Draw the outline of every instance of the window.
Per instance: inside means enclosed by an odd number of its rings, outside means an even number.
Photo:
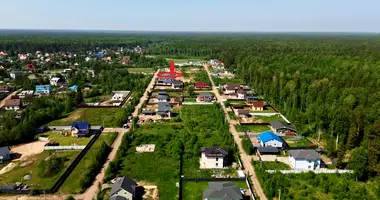
[[[311,169],[311,166],[308,166],[308,169]]]
[[[216,158],[216,161],[218,161],[218,158]]]
[[[216,167],[218,167],[218,163],[216,163]]]

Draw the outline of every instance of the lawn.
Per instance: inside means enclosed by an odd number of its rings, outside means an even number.
[[[244,131],[260,133],[265,131],[270,130],[269,126],[265,125],[236,125],[235,127],[238,132],[244,132]]]
[[[66,180],[59,190],[62,193],[68,194],[72,194],[81,192],[80,182],[86,174],[85,175],[84,171],[89,168],[96,162],[98,162],[96,158],[97,153],[99,148],[103,142],[105,142],[109,145],[111,145],[117,135],[117,133],[102,133],[97,140],[85,155],[82,159],[77,166]]]
[[[202,199],[202,197],[203,191],[207,189],[208,187],[208,182],[202,182],[183,182],[182,194],[183,200],[198,200]],[[241,188],[248,190],[248,186],[247,186],[245,181],[232,181],[233,184]]]
[[[176,63],[194,62],[202,62],[207,61],[203,58],[195,57],[191,57],[187,58],[180,58],[182,59],[176,58],[167,58],[165,59],[169,61],[173,60]]]
[[[290,166],[282,162],[276,161],[265,161],[263,162],[266,170],[290,170],[291,168]]]
[[[47,137],[51,140],[53,140],[58,143],[59,143],[60,146],[67,146],[76,145],[83,146],[87,145],[91,138],[85,137],[79,137],[81,138],[69,136],[64,136],[57,131],[51,131],[41,134],[40,134],[35,137]]]
[[[269,123],[273,121],[284,121],[279,115],[265,116],[255,115],[254,121],[259,120],[261,120],[266,123]]]
[[[196,98],[185,98],[185,102],[196,102]]]
[[[88,97],[84,98],[84,101],[87,103],[102,102],[103,102],[112,98],[112,96],[110,95],[100,95],[102,96]]]
[[[152,74],[154,73],[154,69],[152,68],[128,68],[128,70],[127,68],[128,72],[135,73],[143,73]]]
[[[214,77],[213,75],[212,79],[213,78],[214,83],[216,86],[220,85],[224,85],[228,83],[242,83],[242,80],[234,78],[228,79],[230,78],[222,78]]]
[[[53,121],[48,124],[48,125],[53,126],[68,126],[72,124],[73,122],[78,121],[86,121],[90,123],[91,125],[96,126],[104,125],[106,127],[119,127],[120,125],[120,119],[122,119],[124,114],[124,109],[120,108],[79,108],[69,114],[64,118]]]
[[[290,147],[308,147],[314,144],[305,137],[303,137],[299,140],[295,140],[291,138],[293,137],[283,137],[283,138]]]
[[[23,167],[19,166],[20,162],[13,162],[19,164],[15,168],[8,172],[4,174],[0,175],[0,184],[8,184],[18,182],[22,182],[25,184],[32,185],[32,189],[50,189],[55,183],[63,173],[65,168],[69,165],[78,153],[80,151],[44,151],[43,153],[37,154],[30,157],[27,161],[33,161],[33,163],[27,166]],[[50,177],[41,177],[39,174],[39,166],[40,162],[50,156],[51,154],[55,154],[57,157],[61,157],[65,158],[64,165],[60,171],[54,175]],[[22,178],[26,175],[31,175],[31,180],[25,180]]]

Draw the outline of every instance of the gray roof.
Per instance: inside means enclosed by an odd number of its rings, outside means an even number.
[[[274,147],[257,147],[257,150],[261,153],[279,153],[280,151],[278,148]]]
[[[224,157],[228,155],[228,152],[223,149],[219,147],[203,147],[202,146],[201,151],[204,152],[207,157]]]
[[[199,93],[199,96],[204,97],[210,97],[214,96],[210,93],[206,92],[203,92]]]
[[[169,102],[158,102],[158,112],[167,112],[171,111],[171,107]]]
[[[9,155],[10,154],[10,150],[8,146],[4,147],[0,147],[0,155],[4,155],[2,156],[6,155]]]
[[[307,150],[303,149],[301,150],[291,150],[290,149],[289,154],[296,159],[315,160],[316,160],[320,159],[320,155],[314,150]]]
[[[111,200],[128,200],[124,197],[120,196],[114,196],[109,199]]]
[[[282,128],[291,130],[296,131],[296,129],[291,125],[281,121],[273,121],[270,123],[273,128],[276,129],[280,129]]]
[[[126,176],[122,176],[124,177],[120,177],[112,186],[111,193],[110,191],[110,196],[112,196],[121,189],[125,190],[130,193],[134,196],[136,187],[137,185],[135,180],[131,179]],[[119,200],[118,198],[117,200]]]
[[[243,196],[240,190],[240,188],[234,185],[230,182],[209,182],[209,189],[204,190],[203,194],[203,198],[212,199],[232,200],[242,200],[243,198]]]
[[[167,95],[159,95],[158,94],[157,99],[162,100],[170,100],[170,99],[169,95],[165,94]]]

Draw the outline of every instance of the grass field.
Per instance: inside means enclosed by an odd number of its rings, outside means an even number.
[[[244,132],[246,129],[246,131],[260,133],[271,129],[266,125],[236,125],[235,127],[238,132]]]
[[[62,135],[58,132],[57,132],[52,131],[37,135],[37,137],[47,137],[51,140],[53,140],[58,143],[59,143],[60,146],[81,145],[83,146],[87,145],[91,138],[84,137],[78,138],[79,137],[65,136]]]
[[[235,120],[236,120],[236,117],[233,111],[229,111],[228,114],[230,118],[230,119]]]
[[[102,95],[100,96],[90,97],[84,98],[84,101],[87,103],[102,102],[110,99],[113,97],[110,95]]]
[[[64,118],[53,121],[48,124],[48,125],[53,126],[67,126],[72,124],[73,122],[78,121],[86,121],[90,123],[91,125],[95,126],[99,126],[104,124],[105,127],[118,127],[119,125],[119,119],[121,119],[123,114],[124,114],[124,110],[121,108],[79,108],[72,112],[67,116]]]
[[[279,115],[267,116],[262,116],[256,115],[254,119],[255,120],[263,120],[263,122],[269,123],[273,121],[284,121]]]
[[[290,170],[291,168],[290,166],[282,162],[276,161],[263,161],[264,165],[266,170]]]
[[[196,102],[196,98],[185,98],[185,102]]]
[[[183,200],[198,200],[202,199],[202,197],[203,191],[207,189],[208,187],[208,182],[184,182],[183,185],[182,193],[183,197]],[[233,184],[241,188],[248,190],[248,186],[247,186],[245,181],[232,181]]]
[[[33,156],[28,159],[28,161],[34,161],[30,166],[21,167],[19,162],[14,162],[19,165],[10,171],[4,174],[0,175],[0,184],[8,184],[17,182],[21,182],[31,185],[31,188],[36,189],[48,189],[53,186],[56,181],[57,181],[64,171],[64,170],[72,161],[79,152],[80,151],[62,151],[58,152],[52,151],[44,151],[44,152]],[[56,174],[51,177],[40,177],[39,172],[39,168],[38,166],[42,160],[46,159],[49,155],[54,153],[58,157],[64,157],[66,160],[62,169]],[[31,175],[31,180],[25,180],[22,178],[26,175]]]
[[[77,166],[66,180],[59,190],[62,193],[68,194],[72,194],[80,192],[80,182],[85,175],[86,174],[82,172],[94,164],[92,163],[97,162],[97,161],[95,157],[97,153],[98,149],[101,145],[103,141],[110,145],[116,137],[118,133],[102,133],[97,140],[85,155],[82,159]]]
[[[291,138],[287,137],[283,137],[283,138],[290,147],[307,147],[312,145],[314,144],[305,137],[301,137],[303,138],[299,140],[291,140]]]
[[[128,70],[127,68],[128,72],[135,73],[143,73],[152,74],[154,73],[154,69],[152,68],[128,68]]]

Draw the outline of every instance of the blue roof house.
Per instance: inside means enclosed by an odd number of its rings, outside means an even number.
[[[266,131],[258,135],[258,140],[259,140],[262,147],[282,147],[283,145],[283,140],[278,136],[272,132],[270,131]]]
[[[74,86],[70,86],[69,89],[69,90],[77,92],[75,91],[77,91],[79,87],[76,85],[72,85]]]
[[[71,132],[72,136],[80,137],[84,137],[89,135],[90,129],[90,124],[87,122],[73,122],[71,128]]]
[[[51,86],[49,85],[36,85],[35,88],[35,93],[38,94],[50,94],[51,90]]]

